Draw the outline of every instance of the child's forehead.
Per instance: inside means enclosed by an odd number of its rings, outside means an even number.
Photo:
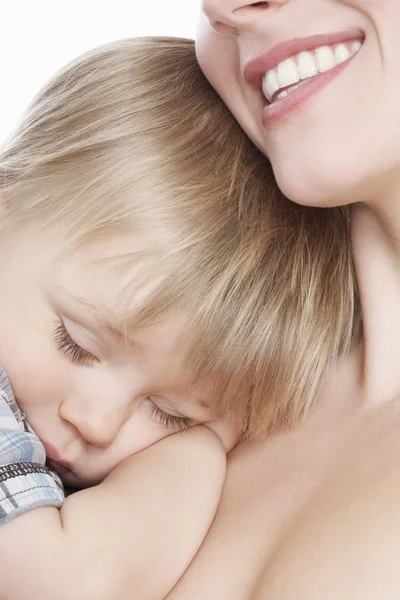
[[[134,346],[138,354],[145,355],[148,350],[155,350],[154,345],[169,352],[175,349],[175,358],[179,358],[180,352],[176,352],[176,347],[182,349],[182,354],[186,351],[189,344],[190,334],[189,316],[182,311],[172,309],[163,311],[146,323],[141,324],[137,318],[137,313],[146,303],[146,298],[149,294],[148,290],[141,288],[130,293],[116,288],[108,293],[107,281],[103,279],[101,287],[94,284],[90,277],[86,280],[76,281],[59,281],[53,288],[51,294],[55,301],[71,313],[75,314],[79,320],[86,320],[124,344]],[[98,294],[97,291],[104,291],[104,294]]]
[[[88,297],[87,304],[92,304],[100,310],[105,307],[113,311],[122,323],[133,311],[137,311],[162,281],[163,275],[155,252],[147,252],[144,244],[137,240],[135,235],[122,235],[108,239],[91,242],[85,242],[67,254],[56,257],[53,266],[53,273],[56,283],[59,287],[69,291],[84,302]]]
[[[167,364],[170,377],[186,384],[193,380],[193,371],[187,358],[196,336],[191,327],[190,314],[179,306],[167,308],[161,306],[157,314],[141,320],[141,313],[147,309],[152,299],[152,292],[156,284],[152,281],[125,281],[106,266],[95,275],[88,272],[86,277],[75,277],[75,271],[61,269],[54,285],[50,286],[50,295],[58,310],[79,323],[85,328],[92,329],[102,337],[112,340],[117,346],[133,348],[136,356],[143,362],[150,361],[161,370]]]

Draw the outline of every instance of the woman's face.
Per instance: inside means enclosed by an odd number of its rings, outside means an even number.
[[[270,158],[280,187],[292,200],[305,204],[325,206],[372,200],[377,196],[392,195],[400,185],[397,181],[400,163],[400,5],[399,0],[276,0],[252,3],[245,0],[202,0],[203,12],[198,31],[197,50],[199,61],[206,75],[253,141]]]

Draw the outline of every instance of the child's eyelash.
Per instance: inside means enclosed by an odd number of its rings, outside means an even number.
[[[73,363],[83,365],[88,365],[88,367],[99,360],[91,353],[80,346],[71,338],[62,321],[57,322],[53,337],[58,349],[66,355],[69,356]]]
[[[161,425],[167,428],[172,428],[176,430],[181,432],[185,431],[189,429],[194,425],[194,421],[192,419],[185,417],[180,417],[166,413],[150,400],[150,409],[152,417]]]

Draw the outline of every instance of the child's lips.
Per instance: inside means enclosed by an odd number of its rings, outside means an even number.
[[[53,469],[54,468],[57,472],[64,475],[72,471],[72,465],[67,461],[62,459],[57,449],[52,445],[46,442],[42,441],[43,446],[44,446],[47,458],[47,461]]]
[[[59,475],[63,476],[71,473],[71,469],[64,464],[59,462],[48,459],[47,462]]]

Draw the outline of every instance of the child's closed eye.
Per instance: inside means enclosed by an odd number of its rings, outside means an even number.
[[[149,408],[151,416],[157,423],[168,429],[173,429],[176,431],[185,431],[189,429],[196,424],[194,420],[186,417],[181,417],[167,413],[158,406],[149,398]]]
[[[79,345],[71,336],[68,332],[62,320],[59,320],[56,325],[53,336],[55,342],[58,349],[66,355],[69,356],[73,363],[83,365],[90,366],[99,361],[99,359],[90,352]]]

